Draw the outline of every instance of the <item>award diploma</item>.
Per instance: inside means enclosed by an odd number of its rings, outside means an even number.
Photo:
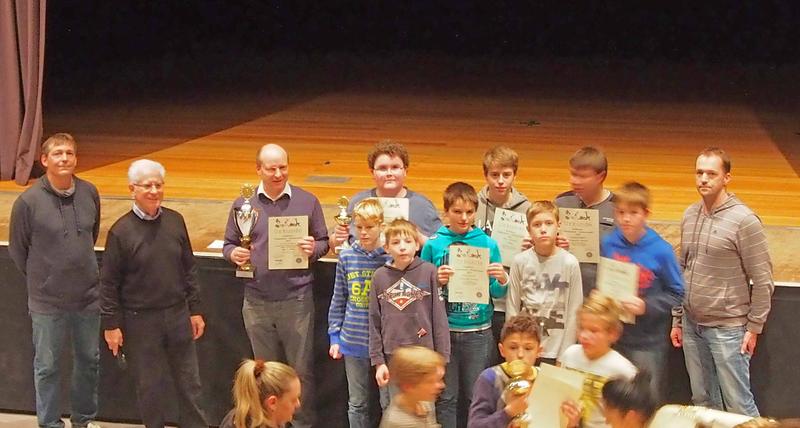
[[[541,367],[528,400],[528,407],[527,412],[531,418],[530,428],[565,428],[568,422],[561,411],[561,403],[570,400],[578,403],[583,392],[584,376],[581,372],[542,363]]]
[[[450,245],[449,250],[449,259],[448,264],[454,271],[447,284],[448,292],[448,301],[452,302],[489,304],[489,278],[487,272],[489,261],[489,249],[462,245]]]
[[[509,210],[496,208],[492,228],[491,237],[497,241],[502,258],[502,264],[507,267],[511,266],[514,256],[522,251],[522,245],[524,238],[528,235],[526,215]]]
[[[598,263],[599,259],[599,211],[591,209],[565,208],[559,208],[560,228],[560,233],[564,235],[569,241],[570,246],[569,251],[582,263]]]
[[[268,252],[269,250],[268,263],[268,269],[308,269],[308,257],[303,253],[298,245],[298,241],[308,236],[308,216],[274,216],[268,218],[269,229]]]
[[[636,264],[625,262],[603,257],[600,260],[597,273],[597,288],[601,293],[618,301],[627,299],[631,297],[638,297],[639,273],[639,268]],[[624,312],[621,321],[628,323],[633,323],[636,317]]]
[[[379,197],[378,199],[382,206],[384,218],[384,223],[388,225],[392,221],[398,218],[409,220],[409,200],[406,198],[395,198]]]

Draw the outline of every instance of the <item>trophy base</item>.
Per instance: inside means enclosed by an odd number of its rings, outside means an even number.
[[[248,278],[250,279],[254,278],[254,272],[252,271],[238,270],[236,270],[236,275],[234,275],[238,278]]]

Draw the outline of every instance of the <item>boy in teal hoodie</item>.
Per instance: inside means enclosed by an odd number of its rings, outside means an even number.
[[[450,246],[465,245],[490,249],[490,261],[487,271],[490,281],[489,293],[492,298],[504,298],[509,278],[502,265],[498,244],[480,229],[473,226],[478,199],[475,189],[467,183],[457,182],[447,187],[444,194],[445,219],[450,225],[442,227],[425,243],[420,258],[436,265],[441,296],[445,299],[450,330],[451,352],[445,375],[446,387],[436,404],[437,419],[443,428],[454,428],[467,425],[465,416],[457,425],[457,415],[466,415],[472,395],[472,388],[478,376],[487,366],[491,348],[494,343],[491,330],[493,313],[492,302],[484,304],[447,302],[447,285],[454,271],[449,265]]]

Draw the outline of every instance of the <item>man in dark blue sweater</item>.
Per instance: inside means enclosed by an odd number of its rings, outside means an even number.
[[[133,369],[141,417],[147,428],[163,428],[165,421],[165,404],[170,401],[164,381],[169,373],[172,377],[178,394],[179,426],[184,428],[207,427],[200,405],[202,391],[200,382],[197,355],[194,341],[203,335],[205,324],[201,314],[195,262],[183,217],[176,211],[161,206],[164,194],[164,168],[157,162],[144,159],[132,163],[128,173],[129,187],[133,194],[134,202],[132,209],[116,221],[109,231],[103,258],[101,277],[101,321],[107,346],[116,357],[123,346]]]
[[[313,426],[314,409],[313,393],[314,389],[313,371],[314,304],[312,290],[313,275],[310,268],[296,269],[269,269],[269,235],[268,220],[273,217],[288,216],[308,216],[308,233],[296,244],[311,264],[328,252],[329,247],[327,230],[320,202],[313,194],[288,183],[289,172],[288,155],[282,147],[269,143],[259,150],[256,162],[256,170],[261,180],[255,197],[250,202],[259,215],[251,233],[251,245],[249,250],[242,247],[232,210],[227,223],[223,253],[227,259],[240,266],[250,260],[254,269],[254,278],[246,281],[242,314],[255,358],[276,361],[283,360],[297,371],[302,384],[301,407],[291,425],[296,428]],[[233,202],[233,209],[239,209],[244,202],[242,197]]]

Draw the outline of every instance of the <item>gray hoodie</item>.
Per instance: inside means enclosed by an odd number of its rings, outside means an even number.
[[[526,196],[512,187],[511,192],[511,197],[507,203],[501,206],[497,206],[490,201],[488,197],[488,186],[484,186],[478,193],[478,205],[475,217],[475,226],[484,230],[487,235],[491,236],[491,231],[496,208],[501,208],[520,213],[526,214],[531,204]]]
[[[95,185],[73,176],[75,191],[67,196],[55,192],[45,175],[19,196],[13,205],[10,222],[9,253],[16,266],[26,278],[28,293],[28,305],[31,312],[50,314],[66,311],[75,311],[97,308],[99,276],[97,258],[93,249],[99,233],[100,211],[100,201]]]
[[[771,307],[771,296],[774,289],[772,267],[763,226],[756,214],[731,193],[726,201],[710,214],[704,213],[702,202],[695,203],[685,211],[681,225],[681,253],[679,261],[683,271],[685,283],[685,294],[683,309],[689,317],[698,324],[706,326],[746,326],[747,330],[756,333],[761,333]]]

